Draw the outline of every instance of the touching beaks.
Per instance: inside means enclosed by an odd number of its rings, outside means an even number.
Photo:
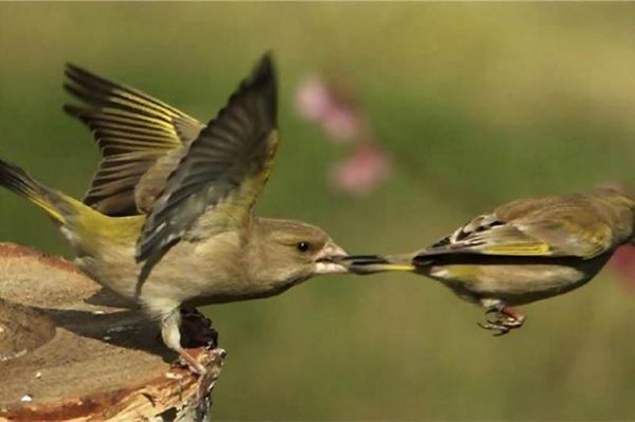
[[[348,272],[360,275],[374,274],[376,273],[388,271],[415,271],[416,269],[415,264],[403,263],[393,263],[389,258],[379,255],[351,255],[337,259],[337,263],[347,268]]]
[[[316,257],[315,270],[315,274],[329,274],[344,273],[348,272],[347,266],[341,264],[340,261],[348,255],[344,250],[333,242],[329,241],[321,250]]]

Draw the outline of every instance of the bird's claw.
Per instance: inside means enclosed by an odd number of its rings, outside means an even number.
[[[480,322],[477,323],[481,328],[494,331],[493,336],[501,336],[508,333],[512,329],[520,328],[524,323],[525,317],[520,315],[515,314],[509,310],[505,309],[490,308],[486,310],[485,314],[486,316],[484,323]]]
[[[181,342],[183,347],[188,348],[204,347],[209,350],[216,348],[218,345],[218,332],[213,328],[211,319],[207,318],[195,308],[191,308],[181,307]]]
[[[196,357],[200,351],[200,349],[185,349],[180,351],[177,359],[171,363],[171,367],[176,368],[186,368],[192,373],[197,376],[205,376],[208,370],[200,363],[198,361]]]
[[[477,325],[482,328],[485,329],[489,330],[494,331],[493,336],[501,336],[508,333],[510,331],[510,327],[508,327],[502,324],[495,324],[486,320],[487,322],[483,323],[481,322],[477,322]]]

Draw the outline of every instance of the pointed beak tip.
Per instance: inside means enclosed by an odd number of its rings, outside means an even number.
[[[334,250],[332,251],[331,255],[334,259],[339,261],[340,260],[348,256],[348,253],[342,248],[338,246],[335,246]]]
[[[338,262],[347,257],[348,255],[346,251],[335,243],[328,243],[324,248],[318,257],[318,261]]]
[[[340,263],[349,255],[344,249],[334,243],[329,243],[324,248],[317,260],[317,274],[323,274],[344,273],[348,272],[348,268]]]

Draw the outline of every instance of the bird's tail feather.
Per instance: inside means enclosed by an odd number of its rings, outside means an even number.
[[[137,221],[136,217],[113,218],[104,215],[75,199],[63,193],[47,187],[34,179],[20,167],[0,159],[0,185],[25,198],[43,210],[58,224],[68,228],[75,238],[70,240],[74,243],[78,240],[80,247],[84,248],[105,239],[121,241],[128,241],[130,236],[136,238],[142,223],[142,218]]]
[[[390,271],[405,271],[407,272],[414,271],[416,267],[412,262],[413,254],[404,254],[402,255],[390,255],[386,256],[374,255],[354,255],[343,258],[343,262],[351,272],[358,274],[371,274]]]
[[[65,195],[48,188],[36,181],[21,168],[11,163],[0,160],[0,185],[25,198],[42,209],[59,224],[66,224],[68,218],[73,211],[73,206],[68,206]]]

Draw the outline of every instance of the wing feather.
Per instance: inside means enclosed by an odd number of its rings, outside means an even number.
[[[580,205],[572,208],[570,203],[565,202],[562,207],[542,208],[537,207],[525,213],[513,214],[515,218],[505,221],[504,213],[496,213],[480,216],[460,228],[451,235],[445,238],[418,254],[419,258],[427,256],[446,254],[477,254],[507,256],[576,257],[589,259],[604,253],[613,247],[614,239],[610,225],[595,216],[592,208]]]
[[[171,151],[188,145],[199,133],[203,125],[195,119],[169,105],[133,88],[118,84],[96,75],[72,64],[67,64],[65,72],[67,80],[64,85],[65,89],[85,105],[65,105],[65,111],[80,120],[90,128],[103,158],[89,190],[84,199],[85,203],[108,215],[123,215],[138,214],[140,208],[136,202],[137,187],[144,174],[162,157]],[[104,177],[114,162],[117,166],[123,159],[132,160],[130,166],[135,167],[134,171],[120,173],[120,179],[112,175]],[[152,180],[163,180],[159,176]]]
[[[190,145],[188,150],[176,169],[169,177],[164,190],[157,200],[147,219],[137,245],[136,260],[146,262],[141,279],[170,247],[196,229],[197,225],[223,230],[247,223],[252,208],[267,179],[278,142],[276,132],[277,110],[277,82],[270,56],[265,55],[249,78],[242,82],[227,104]],[[204,235],[214,234],[207,231]]]

